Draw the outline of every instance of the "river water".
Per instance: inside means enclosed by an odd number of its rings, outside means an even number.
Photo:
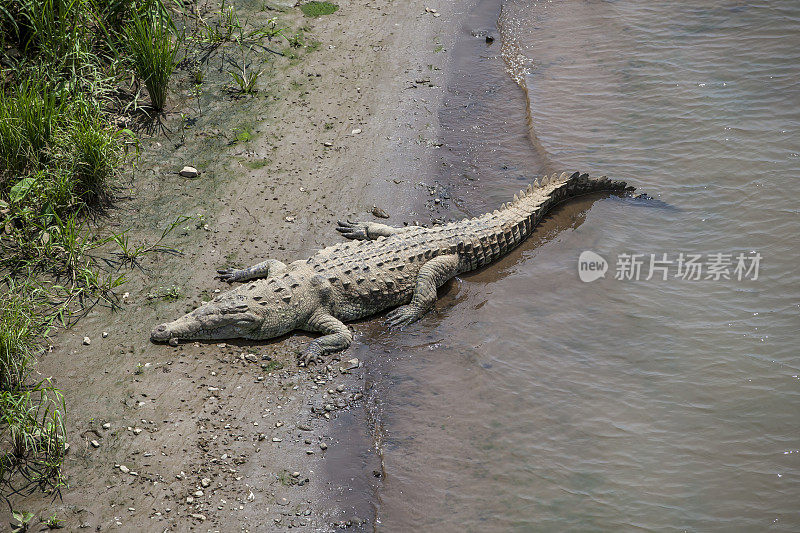
[[[800,228],[800,3],[793,0],[763,2],[690,0],[681,2],[507,0],[481,3],[466,19],[441,123],[443,174],[463,195],[456,208],[469,215],[495,208],[540,172],[574,168],[626,180],[656,199],[651,201],[616,198],[584,198],[558,208],[521,248],[488,269],[460,277],[443,288],[436,310],[400,333],[377,332],[355,354],[369,360],[367,413],[383,476],[371,486],[375,529],[386,531],[624,531],[800,531],[800,278],[797,265]],[[583,283],[578,274],[579,255],[592,250],[608,262],[605,277]],[[499,38],[490,45],[481,36],[487,31]],[[694,254],[700,275],[685,262]]]

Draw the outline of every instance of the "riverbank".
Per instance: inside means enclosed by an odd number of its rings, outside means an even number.
[[[37,369],[42,378],[51,376],[64,394],[69,415],[64,473],[69,485],[56,501],[36,495],[12,500],[15,509],[31,512],[43,521],[55,514],[64,527],[130,530],[265,530],[305,525],[325,531],[334,523],[371,523],[373,516],[356,516],[336,499],[348,488],[330,484],[325,474],[326,458],[339,443],[329,437],[327,420],[362,397],[360,368],[334,361],[328,369],[298,369],[293,355],[309,337],[297,334],[270,344],[188,344],[173,348],[148,343],[151,325],[178,315],[227,285],[213,279],[217,267],[250,265],[269,257],[285,260],[301,258],[339,238],[332,229],[337,218],[368,217],[374,205],[388,212],[392,225],[447,216],[447,207],[433,201],[429,176],[436,146],[437,112],[455,16],[438,4],[374,2],[366,4],[342,3],[334,14],[308,20],[297,9],[279,14],[302,27],[306,39],[320,44],[300,60],[283,56],[265,81],[269,95],[262,99],[227,102],[194,117],[190,82],[181,79],[165,133],[142,139],[142,159],[108,216],[109,226],[127,229],[132,242],[154,242],[179,215],[195,217],[181,223],[169,244],[183,254],[147,254],[129,275],[118,311],[95,306],[73,329],[57,333]],[[192,181],[176,174],[185,165],[197,166],[201,175]],[[235,109],[227,122],[221,118],[227,105]]]

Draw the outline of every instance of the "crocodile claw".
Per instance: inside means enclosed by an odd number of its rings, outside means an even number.
[[[417,309],[410,305],[403,305],[388,313],[387,318],[387,322],[390,328],[398,328],[409,324],[419,319],[421,315]]]
[[[366,230],[366,225],[362,223],[354,222],[348,220],[347,222],[337,221],[338,225],[335,229],[341,233],[345,238],[357,240],[366,240],[369,238]]]
[[[302,353],[298,354],[298,364],[302,367],[309,367],[313,363],[322,362],[323,358],[323,351],[318,345],[311,343],[304,349]]]
[[[218,275],[214,278],[230,283],[235,282],[235,275],[236,269],[221,269],[217,271]]]

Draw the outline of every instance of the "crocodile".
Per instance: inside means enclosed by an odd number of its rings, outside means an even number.
[[[625,182],[576,172],[547,175],[513,196],[513,200],[499,209],[481,216],[432,227],[408,226],[400,228],[373,222],[338,221],[337,231],[351,241],[324,248],[308,259],[287,264],[270,259],[248,268],[218,270],[218,279],[229,282],[244,282],[240,286],[219,295],[177,320],[155,326],[151,334],[152,342],[168,342],[173,345],[185,340],[216,340],[237,338],[264,340],[278,337],[296,330],[321,333],[299,353],[299,365],[304,366],[321,361],[325,356],[346,349],[354,337],[345,323],[395,308],[387,314],[388,325],[393,328],[402,327],[419,319],[434,305],[438,288],[454,276],[483,267],[499,259],[526,239],[546,213],[555,205],[576,196],[598,192],[624,194],[634,190]]]

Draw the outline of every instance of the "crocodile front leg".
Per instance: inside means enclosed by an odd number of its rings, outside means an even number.
[[[217,271],[218,275],[216,278],[231,283],[236,281],[240,282],[272,276],[286,269],[286,265],[279,261],[270,259],[253,266],[243,269],[222,269]]]
[[[339,221],[335,229],[341,233],[345,237],[349,239],[360,240],[374,240],[382,236],[387,237],[407,230],[417,226],[398,228],[374,222],[353,222],[349,221],[345,222]]]
[[[323,333],[323,335],[310,343],[299,357],[300,366],[308,366],[313,362],[322,360],[323,356],[346,349],[352,343],[352,334],[345,324],[333,316],[326,310],[320,309],[312,315],[303,329]]]
[[[459,265],[459,259],[457,255],[442,255],[434,258],[424,264],[419,271],[412,299],[409,304],[398,307],[387,315],[387,320],[390,327],[400,327],[411,323],[422,317],[434,304],[437,294],[437,288],[458,273]]]

